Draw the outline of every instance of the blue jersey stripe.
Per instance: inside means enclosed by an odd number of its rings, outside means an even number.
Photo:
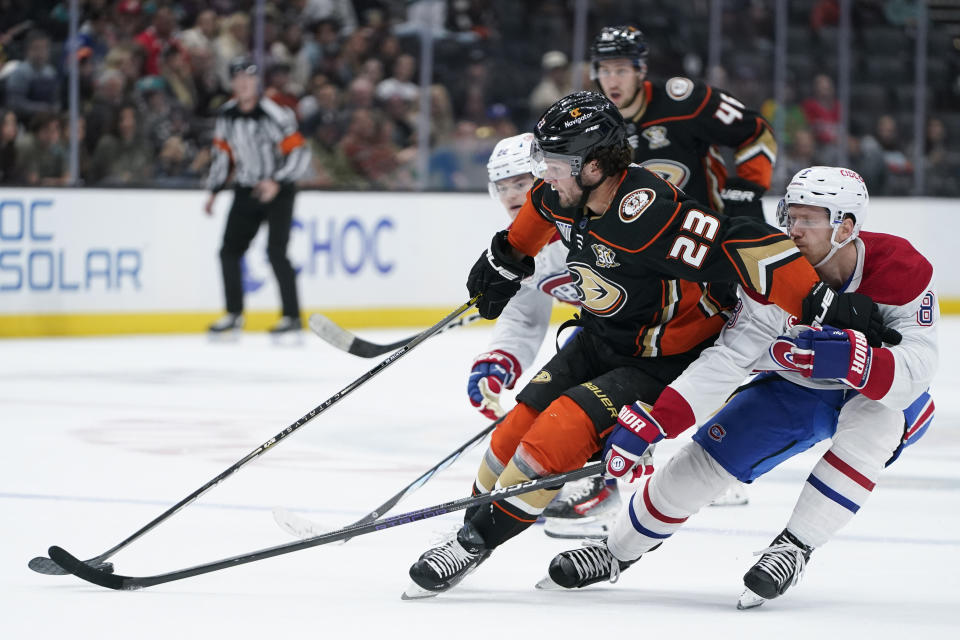
[[[813,475],[812,473],[807,480],[812,486],[824,495],[854,513],[859,510],[860,506],[848,499],[828,486]]]

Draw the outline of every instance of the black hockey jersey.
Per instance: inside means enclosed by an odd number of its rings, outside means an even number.
[[[724,312],[731,304],[729,283],[737,283],[768,297],[770,301],[799,316],[803,299],[820,278],[787,236],[763,222],[744,217],[728,217],[703,206],[647,169],[631,166],[620,175],[618,189],[608,210],[598,216],[585,208],[560,207],[558,194],[542,180],[536,181],[509,232],[508,241],[521,252],[534,256],[557,230],[568,250],[567,265],[581,302],[584,327],[625,355],[640,357],[681,354],[719,333],[726,319]]]
[[[644,105],[637,114],[627,120],[628,139],[634,150],[634,161],[656,173],[696,199],[717,211],[723,211],[722,192],[726,183],[727,171],[717,146],[735,148],[736,175],[765,189],[769,189],[778,147],[770,127],[760,114],[747,108],[727,92],[683,77],[675,77],[663,82],[643,82]]]

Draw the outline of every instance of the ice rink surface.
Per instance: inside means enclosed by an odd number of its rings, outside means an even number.
[[[440,533],[456,528],[460,513],[140,591],[115,593],[68,576],[44,576],[28,570],[27,562],[55,543],[86,559],[121,541],[378,363],[341,353],[307,333],[300,348],[272,346],[266,336],[248,332],[236,344],[212,344],[202,336],[0,340],[0,383],[2,544],[0,548],[0,639],[336,638],[582,638],[586,637],[685,638],[957,638],[960,597],[960,367],[960,318],[944,318],[941,329],[941,368],[933,390],[938,412],[929,433],[882,476],[873,497],[838,538],[814,553],[804,580],[783,598],[746,613],[735,609],[743,572],[786,522],[804,480],[824,447],[800,455],[751,485],[748,507],[706,508],[666,544],[624,573],[619,583],[560,593],[534,590],[553,555],[573,543],[547,538],[537,526],[497,550],[486,564],[450,593],[425,601],[401,602],[409,567]],[[119,574],[146,575],[165,572],[293,540],[272,521],[271,507],[280,505],[337,528],[369,512],[488,424],[468,404],[464,389],[471,357],[485,349],[489,328],[455,330],[433,338],[113,558]],[[399,505],[390,515],[467,495],[482,449],[481,445]],[[367,339],[387,343],[411,333],[407,330],[359,332]],[[681,442],[665,442],[656,453],[663,462]]]

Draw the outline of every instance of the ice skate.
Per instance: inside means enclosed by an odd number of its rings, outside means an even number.
[[[492,551],[487,549],[483,540],[471,523],[466,523],[449,539],[440,545],[425,552],[410,568],[409,574],[413,582],[400,597],[405,600],[426,598],[435,596],[454,587],[489,556]]]
[[[765,601],[779,597],[791,586],[797,583],[801,578],[813,549],[803,544],[786,529],[776,537],[768,548],[758,551],[754,555],[762,554],[760,560],[743,577],[746,589],[738,601],[738,609],[747,609],[761,605]]]
[[[243,328],[244,324],[243,316],[239,314],[227,313],[208,327],[208,335],[212,340],[221,341],[230,341],[238,339]]]
[[[302,344],[302,323],[298,317],[283,316],[279,321],[268,330],[269,335],[275,344],[292,345],[297,345]]]
[[[543,512],[544,521],[544,531],[548,536],[556,538],[589,538],[602,539],[609,535],[610,528],[620,506],[619,492],[616,484],[606,485],[603,477],[593,477],[572,484],[567,491],[562,492]]]
[[[738,506],[748,504],[749,500],[745,485],[738,482],[727,489],[723,494],[719,496],[710,503],[710,506]]]
[[[546,590],[569,589],[580,588],[603,581],[614,583],[619,579],[619,574],[637,560],[625,562],[615,558],[607,548],[605,541],[587,540],[582,547],[562,552],[554,557],[550,563],[547,575],[536,584],[537,589]]]

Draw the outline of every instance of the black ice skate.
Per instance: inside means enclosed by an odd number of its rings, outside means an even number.
[[[619,579],[620,573],[636,561],[620,561],[611,554],[606,545],[606,541],[585,541],[583,547],[562,552],[555,556],[550,563],[547,576],[537,583],[536,588],[547,590],[562,588],[569,589],[580,588],[603,581],[614,583]]]
[[[800,580],[813,549],[802,543],[786,529],[777,536],[768,548],[758,551],[753,555],[762,555],[760,559],[743,577],[746,588],[737,605],[738,609],[749,609],[760,605],[767,600],[776,598]]]
[[[218,339],[228,339],[237,337],[242,330],[244,325],[244,321],[243,316],[239,314],[227,313],[208,327],[208,334],[211,338]]]
[[[570,491],[561,493],[543,512],[544,521],[544,531],[548,536],[558,538],[606,538],[609,534],[612,523],[620,507],[620,500],[617,485],[607,486],[603,477],[592,477],[576,483],[570,487]]]
[[[283,316],[268,332],[274,342],[280,344],[301,344],[302,340],[302,323],[298,317]]]
[[[488,557],[492,551],[487,549],[483,540],[471,523],[465,523],[456,534],[439,546],[430,549],[420,556],[419,560],[410,567],[409,574],[413,581],[401,597],[405,600],[432,597],[450,589],[456,585]]]

